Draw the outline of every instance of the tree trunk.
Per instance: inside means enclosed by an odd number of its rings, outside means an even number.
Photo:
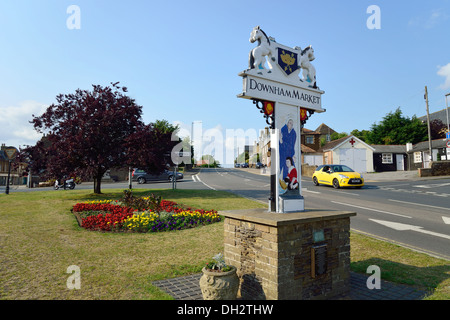
[[[95,176],[94,179],[94,193],[97,194],[101,194],[101,181],[104,174],[104,171],[99,169],[97,172],[96,178]]]

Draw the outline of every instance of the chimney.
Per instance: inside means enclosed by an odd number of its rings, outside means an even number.
[[[412,151],[413,147],[412,143],[407,143],[406,146],[406,150],[407,152]]]

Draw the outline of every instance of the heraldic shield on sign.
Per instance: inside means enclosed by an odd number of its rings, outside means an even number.
[[[299,69],[298,60],[298,54],[294,52],[287,50],[288,49],[277,48],[278,50],[278,63],[281,68],[286,74],[288,76],[294,72],[298,69]]]

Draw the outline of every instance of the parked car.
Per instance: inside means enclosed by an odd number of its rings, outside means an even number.
[[[345,165],[321,165],[314,172],[312,177],[313,183],[317,186],[321,184],[330,185],[337,189],[341,187],[352,187],[361,188],[364,184],[364,179],[362,175]]]
[[[241,163],[241,168],[248,168],[249,167],[248,163],[243,163],[242,165]]]
[[[235,163],[235,168],[240,168],[241,164],[237,163]]]
[[[255,166],[257,169],[265,167],[264,166],[261,162],[257,162],[255,165]]]
[[[150,174],[146,172],[143,170],[138,169],[134,169],[132,173],[132,181],[136,181],[140,184],[144,184],[148,181],[165,181],[163,180],[173,181],[174,177],[173,175],[174,171],[165,170],[160,174]],[[180,180],[183,179],[183,174],[177,171],[176,176],[176,180]]]

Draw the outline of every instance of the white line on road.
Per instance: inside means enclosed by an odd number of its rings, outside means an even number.
[[[304,192],[307,192],[315,194],[321,194],[321,192],[308,190],[307,188],[302,188],[303,193]]]
[[[348,192],[342,191],[328,190],[331,192],[343,194],[347,194],[353,196],[358,196],[359,198],[359,194],[355,193]]]
[[[420,188],[424,188],[428,189],[433,188],[437,188],[450,185],[450,183],[441,183],[439,184],[420,185],[413,185],[413,187]]]
[[[395,202],[408,204],[418,206],[422,206],[427,207],[440,209],[445,210],[449,210],[450,212],[450,208],[436,206],[430,205],[421,204],[412,202],[403,201],[391,199],[388,200],[394,202]]]
[[[426,230],[423,229],[423,227],[411,225],[404,224],[395,222],[385,221],[381,220],[369,219],[370,220],[377,223],[393,229],[399,231],[414,231],[426,234],[443,238],[448,239],[450,240],[450,236],[448,235],[443,234]]]
[[[347,206],[359,208],[361,209],[373,211],[387,214],[401,217],[408,218],[412,218],[412,217],[400,214],[384,211],[376,209],[375,209],[349,204],[333,201],[330,202],[334,203]]]
[[[216,189],[210,186],[202,181],[198,175],[197,177],[198,181],[202,183],[207,187],[215,191],[218,191]]]

